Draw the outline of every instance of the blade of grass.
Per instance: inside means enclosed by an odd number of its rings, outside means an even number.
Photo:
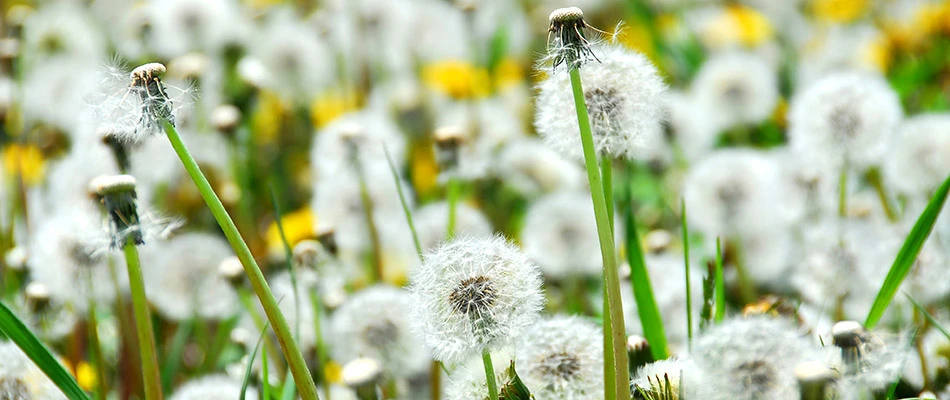
[[[303,400],[319,400],[315,385],[298,346],[291,333],[285,318],[282,314],[261,270],[224,206],[186,147],[174,126],[165,120],[164,125],[166,136],[198,190],[244,267],[252,287],[263,307],[268,320],[272,326],[283,354],[295,379],[296,384]]]
[[[877,295],[864,324],[867,329],[872,329],[880,320],[907,274],[909,273],[923,245],[929,236],[941,211],[950,191],[950,175],[937,190],[913,227],[898,253]]]
[[[419,241],[413,220],[412,214],[405,197],[398,173],[387,147],[383,145],[384,152],[393,177],[404,213],[411,232],[414,245],[421,263],[422,259],[423,250]]]
[[[170,392],[173,379],[179,370],[185,345],[191,335],[193,327],[195,323],[201,323],[196,321],[196,317],[192,317],[178,326],[173,337],[169,353],[165,360],[161,376],[161,381],[162,387],[165,392]]]
[[[725,314],[725,288],[723,268],[723,262],[720,238],[717,237],[716,242],[715,279],[715,313],[714,320],[718,323],[723,321]]]
[[[293,400],[296,395],[296,388],[293,384],[292,376],[287,374],[285,381],[283,385],[280,400]]]
[[[261,330],[261,333],[248,359],[248,364],[243,379],[241,391],[240,400],[245,400],[246,396],[246,392],[249,384],[251,374],[253,369],[254,361],[260,349],[270,323],[265,323],[264,329]]]
[[[624,214],[626,230],[626,242],[628,263],[631,271],[630,280],[633,288],[634,296],[643,331],[655,360],[660,360],[668,358],[668,350],[663,321],[657,304],[655,300],[643,253],[640,244],[633,215],[633,208],[631,203],[624,207]],[[628,198],[632,200],[632,196],[629,192],[630,186],[626,185],[628,192]]]
[[[76,381],[54,357],[51,353],[39,340],[14,314],[4,303],[0,301],[0,331],[19,347],[28,358],[34,362],[47,377],[71,400],[89,400],[88,396],[80,387]]]
[[[690,266],[689,245],[689,235],[686,212],[685,200],[681,198],[681,223],[682,237],[684,252],[684,265],[685,285],[686,309],[687,321],[688,349],[691,349],[691,343],[693,335],[692,306]]]
[[[924,316],[929,322],[949,340],[950,340],[950,331],[946,330],[935,318],[932,314],[931,314],[920,304],[912,297],[908,294],[904,293],[908,299]]]
[[[272,180],[269,188],[275,217],[275,222],[285,255],[285,259],[291,281],[294,298],[294,309],[297,314],[295,317],[294,335],[299,338],[300,336],[300,327],[299,323],[301,319],[299,315],[300,306],[300,302],[295,268],[292,264],[293,252],[282,225],[282,215],[276,194],[275,186]]]

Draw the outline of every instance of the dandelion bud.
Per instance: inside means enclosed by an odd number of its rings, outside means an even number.
[[[380,365],[377,361],[370,358],[357,358],[345,364],[342,371],[342,378],[345,384],[352,389],[360,400],[375,400],[379,398],[377,391],[376,385],[382,377],[382,369]]]
[[[101,176],[92,180],[90,187],[97,195],[99,200],[111,218],[113,234],[113,247],[122,247],[130,240],[137,245],[144,244],[136,202],[135,178],[129,175],[116,175],[112,176]]]
[[[245,272],[243,266],[240,261],[236,256],[232,256],[224,259],[218,266],[218,274],[234,286],[239,286],[244,282]]]
[[[330,225],[323,225],[317,229],[316,235],[318,241],[331,255],[336,256],[338,253],[338,248],[336,240],[335,232],[335,228]]]
[[[426,254],[423,265],[410,274],[410,289],[414,297],[411,306],[411,323],[436,360],[452,363],[461,361],[484,350],[497,348],[517,339],[533,324],[542,305],[541,281],[539,269],[534,265],[514,246],[498,236],[457,238]]]
[[[649,232],[644,238],[644,244],[648,251],[652,253],[660,253],[664,251],[673,243],[673,235],[668,231],[660,229],[657,229]]]
[[[315,268],[325,252],[322,245],[318,241],[310,239],[299,241],[293,248],[292,254],[293,260],[293,265],[297,267],[306,268]]]
[[[453,171],[457,169],[460,157],[460,148],[466,141],[466,134],[459,126],[445,126],[436,130],[434,135],[436,154],[436,158],[441,171]]]
[[[47,286],[39,282],[30,282],[25,289],[24,293],[30,307],[33,312],[40,312],[47,309],[50,304],[50,293]]]
[[[27,249],[22,246],[16,246],[7,252],[4,257],[5,264],[10,270],[17,271],[22,271],[26,268],[28,256]]]
[[[211,125],[218,131],[227,135],[232,135],[239,125],[242,117],[240,110],[236,107],[229,104],[217,106],[212,112],[210,118]]]
[[[589,41],[585,38],[584,29],[590,27],[584,20],[583,11],[577,7],[568,7],[554,10],[549,16],[549,50],[553,61],[553,69],[564,63],[570,68],[578,68],[584,63],[596,57],[591,50]],[[553,42],[550,38],[554,34]]]
[[[629,368],[631,372],[635,372],[645,365],[646,365],[655,361],[652,354],[648,341],[643,337],[639,335],[629,335],[627,338],[626,345],[628,354]]]
[[[810,361],[799,364],[795,367],[794,372],[800,388],[801,394],[800,400],[825,400],[828,385],[834,378],[833,371],[823,364],[819,362]]]
[[[112,152],[120,171],[129,171],[130,167],[128,148],[124,142],[120,139],[121,135],[117,134],[113,131],[111,126],[103,126],[97,129],[97,134],[101,139],[103,144],[105,144]]]

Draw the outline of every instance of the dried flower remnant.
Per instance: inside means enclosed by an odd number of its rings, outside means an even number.
[[[135,178],[129,175],[101,176],[90,182],[90,188],[96,195],[110,218],[113,238],[112,246],[116,248],[121,248],[129,241],[136,245],[144,244],[136,201]]]
[[[571,69],[576,68],[591,60],[599,60],[590,47],[591,44],[585,36],[585,29],[589,28],[602,33],[585,22],[583,11],[577,7],[567,7],[554,10],[549,16],[548,49],[552,63],[552,67],[556,70],[562,64]],[[552,41],[550,36],[554,37]]]
[[[120,67],[109,67],[99,85],[98,91],[92,100],[95,108],[95,120],[100,130],[109,131],[120,141],[130,144],[139,144],[151,137],[164,134],[163,122],[167,121],[174,126],[176,122],[175,111],[187,100],[186,91],[174,87],[175,95],[170,95],[170,91],[160,77],[165,73],[165,65],[158,63],[149,63],[136,67],[125,78]]]
[[[540,272],[520,251],[499,236],[460,237],[426,254],[424,265],[410,275],[410,289],[413,294],[410,322],[412,327],[421,337],[435,359],[449,363],[459,362],[486,349],[497,348],[517,339],[535,320],[542,303]]]

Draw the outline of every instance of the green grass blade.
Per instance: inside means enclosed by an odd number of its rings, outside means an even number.
[[[185,321],[178,326],[172,340],[168,355],[165,359],[164,365],[161,372],[161,382],[164,392],[170,393],[172,388],[171,386],[174,377],[178,372],[181,362],[184,349],[196,323],[200,323],[195,316]]]
[[[910,271],[923,245],[931,233],[950,191],[950,177],[949,175],[933,196],[927,206],[918,219],[898,253],[882,285],[865,321],[865,327],[870,330],[878,323],[892,300],[904,279]]]
[[[384,144],[383,149],[394,180],[402,207],[412,235],[413,241],[415,247],[421,263],[423,253],[414,224],[412,214],[405,197],[398,173],[387,147]]]
[[[932,314],[931,314],[921,305],[913,298],[909,294],[905,293],[905,295],[908,299],[925,317],[929,322],[949,340],[950,340],[950,331],[946,330],[935,318]]]
[[[251,374],[253,369],[254,361],[256,358],[257,354],[260,349],[269,326],[269,322],[265,324],[265,325],[248,359],[248,363],[243,380],[241,390],[240,400],[245,400],[246,396],[246,392],[249,384]]]
[[[685,200],[681,198],[681,225],[684,254],[685,291],[686,301],[687,326],[688,344],[688,348],[691,348],[691,343],[693,335],[693,321],[692,302],[690,268],[689,243],[689,235],[686,212]]]
[[[725,287],[723,269],[723,261],[720,238],[717,237],[716,244],[715,277],[715,315],[714,320],[718,323],[724,319],[725,313]]]
[[[293,383],[292,375],[288,374],[286,375],[282,390],[280,400],[293,400],[296,395],[296,388]]]
[[[300,297],[298,292],[298,288],[295,269],[293,265],[293,251],[284,231],[282,223],[282,214],[276,194],[275,185],[271,181],[270,188],[270,193],[274,212],[276,225],[285,255],[286,263],[291,281],[292,289],[294,297],[294,310],[298,315],[295,315],[295,324],[293,332],[296,338],[300,338],[300,329],[299,322],[301,319],[299,315],[300,306]]]
[[[0,331],[19,347],[40,369],[70,400],[90,400],[85,392],[81,389],[76,381],[54,357],[51,353],[38,339],[16,316],[6,305],[0,302]]]
[[[660,360],[668,358],[668,347],[661,315],[653,294],[652,287],[637,233],[632,207],[624,207],[624,214],[626,229],[626,242],[628,262],[630,266],[631,273],[630,277],[638,312],[645,337],[655,360]]]

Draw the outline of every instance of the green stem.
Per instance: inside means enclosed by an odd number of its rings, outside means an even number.
[[[124,246],[124,253],[128,270],[130,290],[132,299],[135,324],[140,350],[145,397],[148,400],[162,400],[161,382],[157,358],[151,318],[146,297],[143,277],[139,262],[139,256],[135,244],[130,241]]]
[[[457,206],[461,190],[461,185],[457,177],[449,177],[447,184],[448,219],[446,234],[446,239],[448,240],[452,239],[455,235],[456,226]]]
[[[609,340],[605,340],[605,354],[609,352],[613,354],[612,364],[606,369],[614,375],[613,382],[605,376],[605,398],[609,400],[630,398],[627,354],[625,344],[625,333],[615,247],[604,189],[597,163],[592,134],[579,72],[578,68],[571,68],[569,72],[577,115],[586,168],[591,191],[604,268],[605,284],[605,292],[608,308],[606,314],[610,314],[609,331],[605,323],[605,339],[609,334]]]
[[[325,343],[322,334],[323,331],[321,327],[322,323],[322,310],[318,295],[315,291],[311,291],[309,294],[313,315],[314,332],[316,333],[315,343],[316,355],[320,371],[317,372],[321,378],[324,395],[325,400],[331,400],[330,387],[330,383],[326,375],[326,364],[328,360]]]
[[[487,348],[482,351],[482,356],[486,377],[489,394],[489,399],[494,400],[499,398],[499,394],[498,390],[494,371],[491,356],[489,351]]]
[[[165,130],[167,136],[189,175],[195,183],[199,191],[244,267],[254,291],[257,296],[274,331],[282,351],[288,363],[303,400],[319,400],[314,382],[298,347],[292,336],[286,320],[282,314],[261,270],[220,200],[214,192],[210,184],[185,146],[175,128],[166,121]]]
[[[103,355],[98,334],[96,306],[94,301],[90,300],[88,303],[88,322],[89,342],[91,354],[94,359],[94,365],[96,369],[97,378],[96,395],[96,400],[103,400],[107,398],[108,388],[106,378],[106,364]]]
[[[717,237],[716,244],[715,279],[715,315],[714,320],[718,323],[724,319],[725,311],[725,292],[723,268],[723,262],[721,249],[720,238]]]
[[[607,209],[608,221],[610,224],[610,232],[614,234],[615,212],[614,214],[615,205],[613,193],[612,163],[610,159],[606,158],[602,158],[600,164],[606,204]]]
[[[624,213],[627,232],[626,239],[628,262],[630,269],[630,279],[639,317],[644,335],[648,342],[652,356],[656,360],[666,359],[669,355],[665,331],[660,312],[654,296],[645,261],[636,228],[632,207],[628,205],[627,209]]]
[[[889,221],[894,222],[898,222],[898,216],[893,207],[886,189],[882,180],[880,170],[877,168],[873,168],[866,173],[866,178],[874,189],[878,197],[884,211]]]
[[[686,303],[687,321],[688,349],[691,349],[691,343],[693,335],[691,287],[690,267],[689,244],[689,236],[686,213],[685,200],[681,198],[681,220],[682,238],[684,250],[684,257],[685,289]]]
[[[840,218],[847,218],[847,168],[843,167],[841,171],[839,176],[838,211]]]
[[[381,282],[384,278],[382,255],[383,251],[378,229],[374,217],[374,207],[364,174],[358,159],[353,160],[358,174],[360,196],[372,247],[372,274],[373,282]]]

